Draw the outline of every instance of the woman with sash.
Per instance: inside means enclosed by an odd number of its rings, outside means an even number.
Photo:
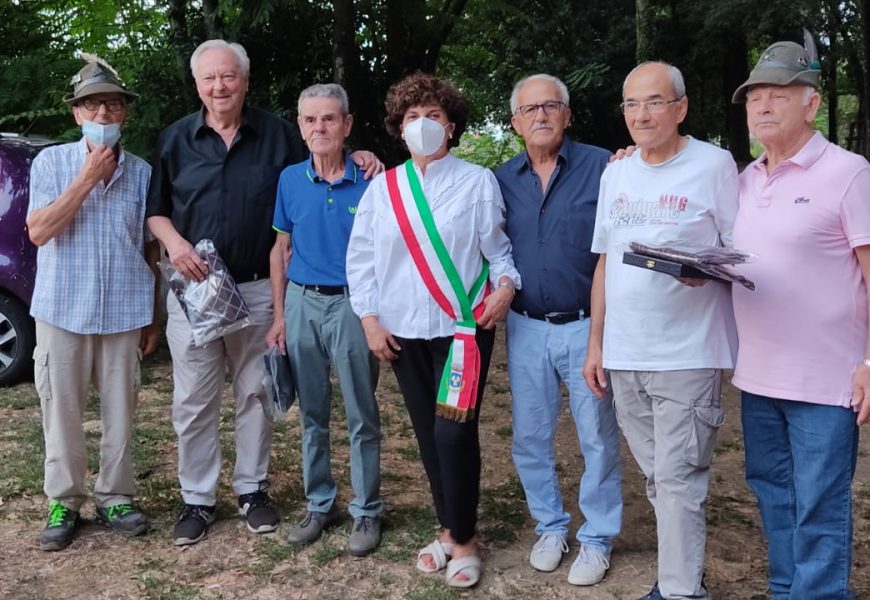
[[[419,552],[416,567],[429,574],[445,569],[448,586],[471,587],[479,581],[482,566],[476,549],[475,536],[481,467],[477,420],[493,347],[496,322],[504,318],[521,280],[512,260],[510,243],[504,232],[504,205],[495,177],[490,171],[450,155],[466,127],[469,111],[467,102],[451,84],[430,74],[416,73],[391,86],[386,99],[386,129],[392,135],[404,141],[412,159],[375,178],[360,201],[349,243],[346,265],[351,304],[362,323],[370,349],[381,360],[391,361],[418,443],[442,531],[438,538]]]

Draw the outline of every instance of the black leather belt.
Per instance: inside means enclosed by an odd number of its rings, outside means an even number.
[[[534,313],[526,311],[513,311],[524,316],[533,319],[547,322],[553,324],[565,324],[577,321],[586,317],[587,315],[586,311],[582,309],[577,311],[567,312]]]
[[[318,294],[331,296],[338,295],[344,295],[347,291],[347,286],[316,285],[302,284],[295,282],[293,283],[303,288],[303,292],[309,290],[313,291]]]

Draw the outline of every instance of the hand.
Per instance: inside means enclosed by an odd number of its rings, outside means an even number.
[[[583,367],[582,374],[589,388],[597,397],[602,398],[606,396],[608,384],[605,371],[603,367],[603,358],[600,346],[591,344],[587,352],[587,357]]]
[[[194,247],[188,242],[179,236],[178,240],[171,245],[166,246],[170,262],[184,277],[199,282],[203,281],[208,273],[208,269],[206,264],[196,252]]]
[[[375,154],[369,151],[363,150],[359,150],[351,153],[350,157],[353,162],[364,171],[364,179],[368,180],[385,170],[385,166]]]
[[[110,179],[117,167],[117,162],[113,150],[102,144],[93,148],[86,156],[80,172],[80,174],[91,187],[95,186],[101,180],[105,181]]]
[[[377,316],[371,315],[363,318],[361,322],[365,333],[368,345],[373,354],[381,361],[391,361],[397,358],[401,348],[392,335],[387,329],[382,326]]]
[[[285,338],[286,334],[286,328],[285,321],[282,319],[274,321],[272,326],[269,330],[266,335],[265,341],[268,348],[278,347],[279,351],[282,355],[286,354]]]
[[[160,331],[156,323],[149,324],[141,329],[139,348],[143,356],[149,355],[156,351],[160,335]]]
[[[853,376],[853,389],[851,405],[857,412],[857,424],[860,426],[870,421],[870,368],[863,364],[859,364]]]
[[[701,278],[681,277],[677,278],[681,283],[690,287],[700,287],[706,284],[710,280]]]
[[[630,145],[623,149],[618,150],[609,158],[608,162],[610,163],[630,157],[638,148],[638,147],[634,145]]]
[[[477,324],[484,329],[491,329],[495,327],[497,322],[503,320],[506,316],[514,297],[515,292],[511,287],[499,286],[497,290],[484,299],[485,309]]]

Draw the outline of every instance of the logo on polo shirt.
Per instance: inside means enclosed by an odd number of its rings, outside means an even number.
[[[357,212],[357,206],[348,206],[348,212],[353,215]]]
[[[802,196],[801,196],[794,199],[794,204],[806,204],[810,203],[810,199]]]

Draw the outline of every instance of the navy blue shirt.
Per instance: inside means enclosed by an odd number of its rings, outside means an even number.
[[[512,245],[514,262],[521,275],[523,284],[513,301],[512,308],[519,312],[541,313],[589,310],[592,279],[598,258],[590,249],[593,235],[600,178],[611,154],[605,149],[575,142],[565,137],[558,154],[557,165],[544,194],[538,176],[531,167],[527,152],[522,152],[499,167],[496,174],[507,210],[506,231]]]
[[[312,285],[347,285],[345,264],[348,244],[358,204],[369,183],[363,177],[351,160],[346,157],[346,170],[344,176],[336,182],[326,181],[317,174],[310,159],[283,169],[279,179],[273,226],[277,231],[290,234],[293,253],[287,272],[287,278],[299,284]]]

